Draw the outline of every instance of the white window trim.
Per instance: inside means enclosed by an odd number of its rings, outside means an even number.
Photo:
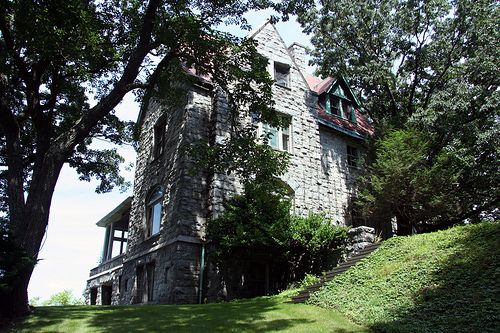
[[[289,64],[277,61],[272,61],[271,64],[271,74],[274,81],[276,85],[287,89],[291,89],[291,72],[292,66]],[[288,68],[288,72],[286,85],[280,84],[277,82],[276,77],[276,67],[277,65],[282,67],[286,67]]]
[[[284,151],[290,153],[292,153],[293,152],[292,121],[291,121],[287,129],[288,129],[288,148],[287,150],[283,149],[283,135],[284,133],[283,128],[278,128],[268,125],[268,126],[273,128],[277,130],[277,132],[278,146],[276,147],[271,146],[268,142],[268,145],[272,148],[280,151]],[[262,141],[265,134],[264,127],[265,123],[260,122],[256,124],[257,128],[257,137]]]
[[[350,168],[357,169],[359,166],[359,159],[360,155],[359,148],[348,144],[346,147],[346,162],[348,167]],[[349,150],[352,149],[354,149],[354,154],[349,154]],[[353,161],[354,159],[354,164],[350,163],[351,158]]]

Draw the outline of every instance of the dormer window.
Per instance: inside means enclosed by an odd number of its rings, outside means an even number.
[[[356,117],[354,105],[356,104],[349,96],[353,96],[347,93],[341,86],[340,84],[337,84],[328,91],[324,93],[320,99],[320,103],[324,108],[327,114],[334,115],[341,118],[347,119],[355,123],[356,121]]]
[[[274,62],[274,77],[276,84],[281,86],[284,87],[290,88],[290,65],[285,64],[277,62]]]

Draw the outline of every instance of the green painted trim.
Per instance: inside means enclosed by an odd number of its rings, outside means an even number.
[[[344,77],[343,75],[339,75],[339,78],[335,78],[335,79],[331,84],[329,88],[325,90],[326,93],[331,94],[350,101],[357,105],[355,106],[361,107],[361,104],[354,93],[353,92],[348,82]],[[336,92],[332,92],[332,90],[337,84],[341,85],[340,81],[343,81],[344,85],[347,89],[349,94],[350,94],[353,99],[353,101],[346,97],[348,96],[344,96],[334,93]]]
[[[356,114],[356,110],[352,105],[351,108],[351,118],[350,120],[354,123],[356,124],[357,122]]]
[[[325,108],[327,113],[330,114],[331,114],[331,112],[330,97],[328,93],[327,93],[325,97]]]
[[[343,99],[339,98],[338,103],[339,117],[343,118],[344,119],[346,118],[343,110],[342,100]]]

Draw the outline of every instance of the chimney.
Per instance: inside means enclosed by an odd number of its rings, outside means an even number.
[[[299,68],[299,69],[303,74],[307,74],[306,67],[306,47],[298,43],[295,42],[289,46],[288,49],[289,52],[295,61],[295,62]]]

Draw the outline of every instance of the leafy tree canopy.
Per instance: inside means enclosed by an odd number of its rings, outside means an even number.
[[[234,1],[102,0],[98,1],[64,0],[0,0],[0,208],[8,217],[7,229],[17,247],[35,261],[48,221],[52,195],[62,166],[66,163],[77,170],[83,180],[99,179],[98,193],[108,191],[115,185],[124,185],[124,180],[117,171],[122,160],[115,150],[99,150],[90,144],[97,137],[119,144],[133,141],[133,124],[121,121],[114,113],[114,109],[127,92],[135,91],[139,99],[155,97],[153,87],[165,81],[165,76],[173,66],[182,65],[210,78],[227,96],[235,115],[246,105],[245,110],[260,112],[263,118],[273,120],[269,77],[262,71],[265,67],[257,55],[254,43],[217,32],[213,27],[219,24],[234,24],[247,27],[243,14],[249,10],[274,8],[285,18],[294,13],[296,5],[304,5],[310,1]],[[18,284],[12,292],[2,297],[7,307],[0,307],[0,313],[10,316],[27,313],[27,286],[33,268],[28,268],[18,277]],[[95,102],[89,100],[89,95],[93,95]]]
[[[399,221],[407,225],[434,221],[443,217],[445,223],[453,223],[469,217],[478,216],[485,211],[494,211],[498,205],[499,181],[497,166],[499,151],[499,71],[500,10],[497,1],[449,0],[393,0],[345,1],[322,1],[323,7],[300,14],[300,18],[307,31],[312,33],[314,63],[319,66],[319,72],[324,75],[334,75],[341,73],[351,79],[351,84],[360,90],[364,107],[377,127],[377,142],[369,156],[364,195],[365,208],[373,213],[375,202],[380,204],[376,210],[381,211],[386,203],[391,202],[391,208],[385,212],[392,217],[404,210],[409,214]],[[435,207],[450,207],[442,215]],[[407,205],[413,207],[411,211],[406,210]],[[451,206],[455,206],[453,215]]]

